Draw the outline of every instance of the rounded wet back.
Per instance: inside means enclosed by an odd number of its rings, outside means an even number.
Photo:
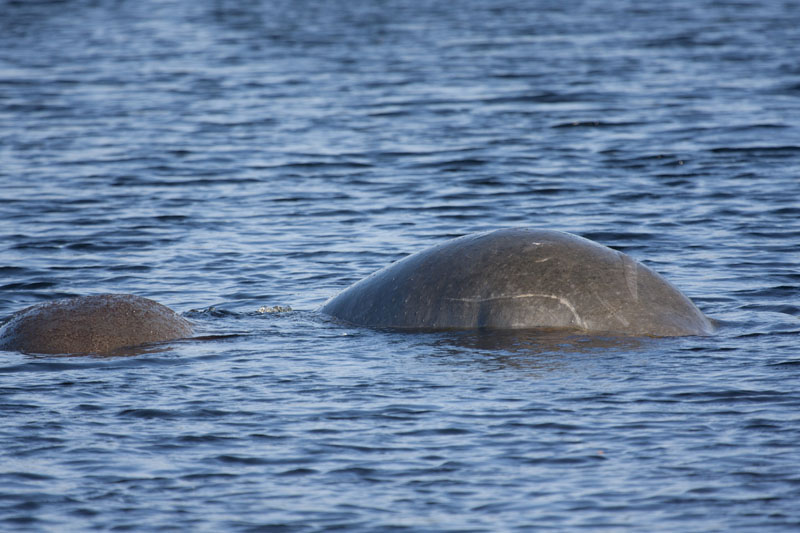
[[[58,300],[30,307],[15,314],[0,330],[0,348],[31,353],[56,354],[69,354],[86,353],[107,354],[117,349],[186,337],[192,334],[192,325],[167,307],[149,299],[126,294],[106,294]]]
[[[713,327],[692,302],[656,273],[622,253],[574,235],[548,230],[509,229],[461,237],[410,256],[357,283],[327,303],[321,311],[339,318],[360,325],[406,328],[565,328],[644,335],[681,335],[710,333]]]

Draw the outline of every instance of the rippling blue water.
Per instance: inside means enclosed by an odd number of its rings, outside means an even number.
[[[80,293],[129,292],[156,299],[183,313],[215,340],[178,341],[132,358],[36,357],[0,352],[0,528],[4,530],[397,531],[790,531],[800,527],[800,36],[800,7],[796,2],[700,1],[252,1],[0,1],[0,317],[37,302]],[[321,303],[354,281],[400,257],[458,235],[512,225],[567,230],[625,251],[665,275],[723,325],[715,337],[618,340],[492,332],[406,334],[342,326],[315,312]]]

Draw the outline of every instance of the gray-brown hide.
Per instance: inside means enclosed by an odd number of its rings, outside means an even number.
[[[0,348],[28,353],[55,354],[108,354],[120,348],[187,337],[192,334],[192,324],[166,307],[150,299],[124,294],[105,294],[57,300],[29,307],[15,314],[0,330]]]
[[[659,336],[701,335],[713,333],[714,326],[689,299],[655,272],[622,253],[578,236],[556,231],[524,229],[506,229],[461,237],[409,256],[360,281],[327,302],[320,311],[353,324],[380,327],[419,329],[506,328],[566,328],[584,331]]]

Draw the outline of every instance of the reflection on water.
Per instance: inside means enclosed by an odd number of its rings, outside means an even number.
[[[532,354],[555,353],[569,354],[574,353],[588,353],[598,350],[637,350],[648,341],[638,337],[624,336],[607,336],[595,334],[581,334],[574,331],[554,329],[502,330],[477,329],[449,333],[436,344],[451,344],[456,347],[478,350],[500,351],[514,353],[528,353]]]
[[[605,354],[619,352],[643,350],[650,343],[659,341],[652,339],[624,336],[585,335],[573,331],[548,329],[526,330],[498,330],[479,329],[447,332],[436,335],[432,344],[443,352],[481,354],[481,361],[496,369],[513,368],[529,371],[533,370],[542,371],[557,370],[563,366],[564,359],[578,355]]]

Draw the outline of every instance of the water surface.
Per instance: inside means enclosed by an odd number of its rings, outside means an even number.
[[[3,530],[352,531],[795,531],[800,525],[800,321],[800,10],[794,2],[656,1],[341,2],[5,1],[0,9],[0,316],[55,297],[108,292],[134,293],[155,299],[184,314],[215,340],[173,342],[134,357],[38,357],[2,351],[0,373],[0,526]],[[626,252],[667,277],[723,326],[715,336],[665,339],[616,339],[506,332],[401,333],[344,326],[315,312],[327,298],[389,262],[455,236],[514,225],[570,231]]]

